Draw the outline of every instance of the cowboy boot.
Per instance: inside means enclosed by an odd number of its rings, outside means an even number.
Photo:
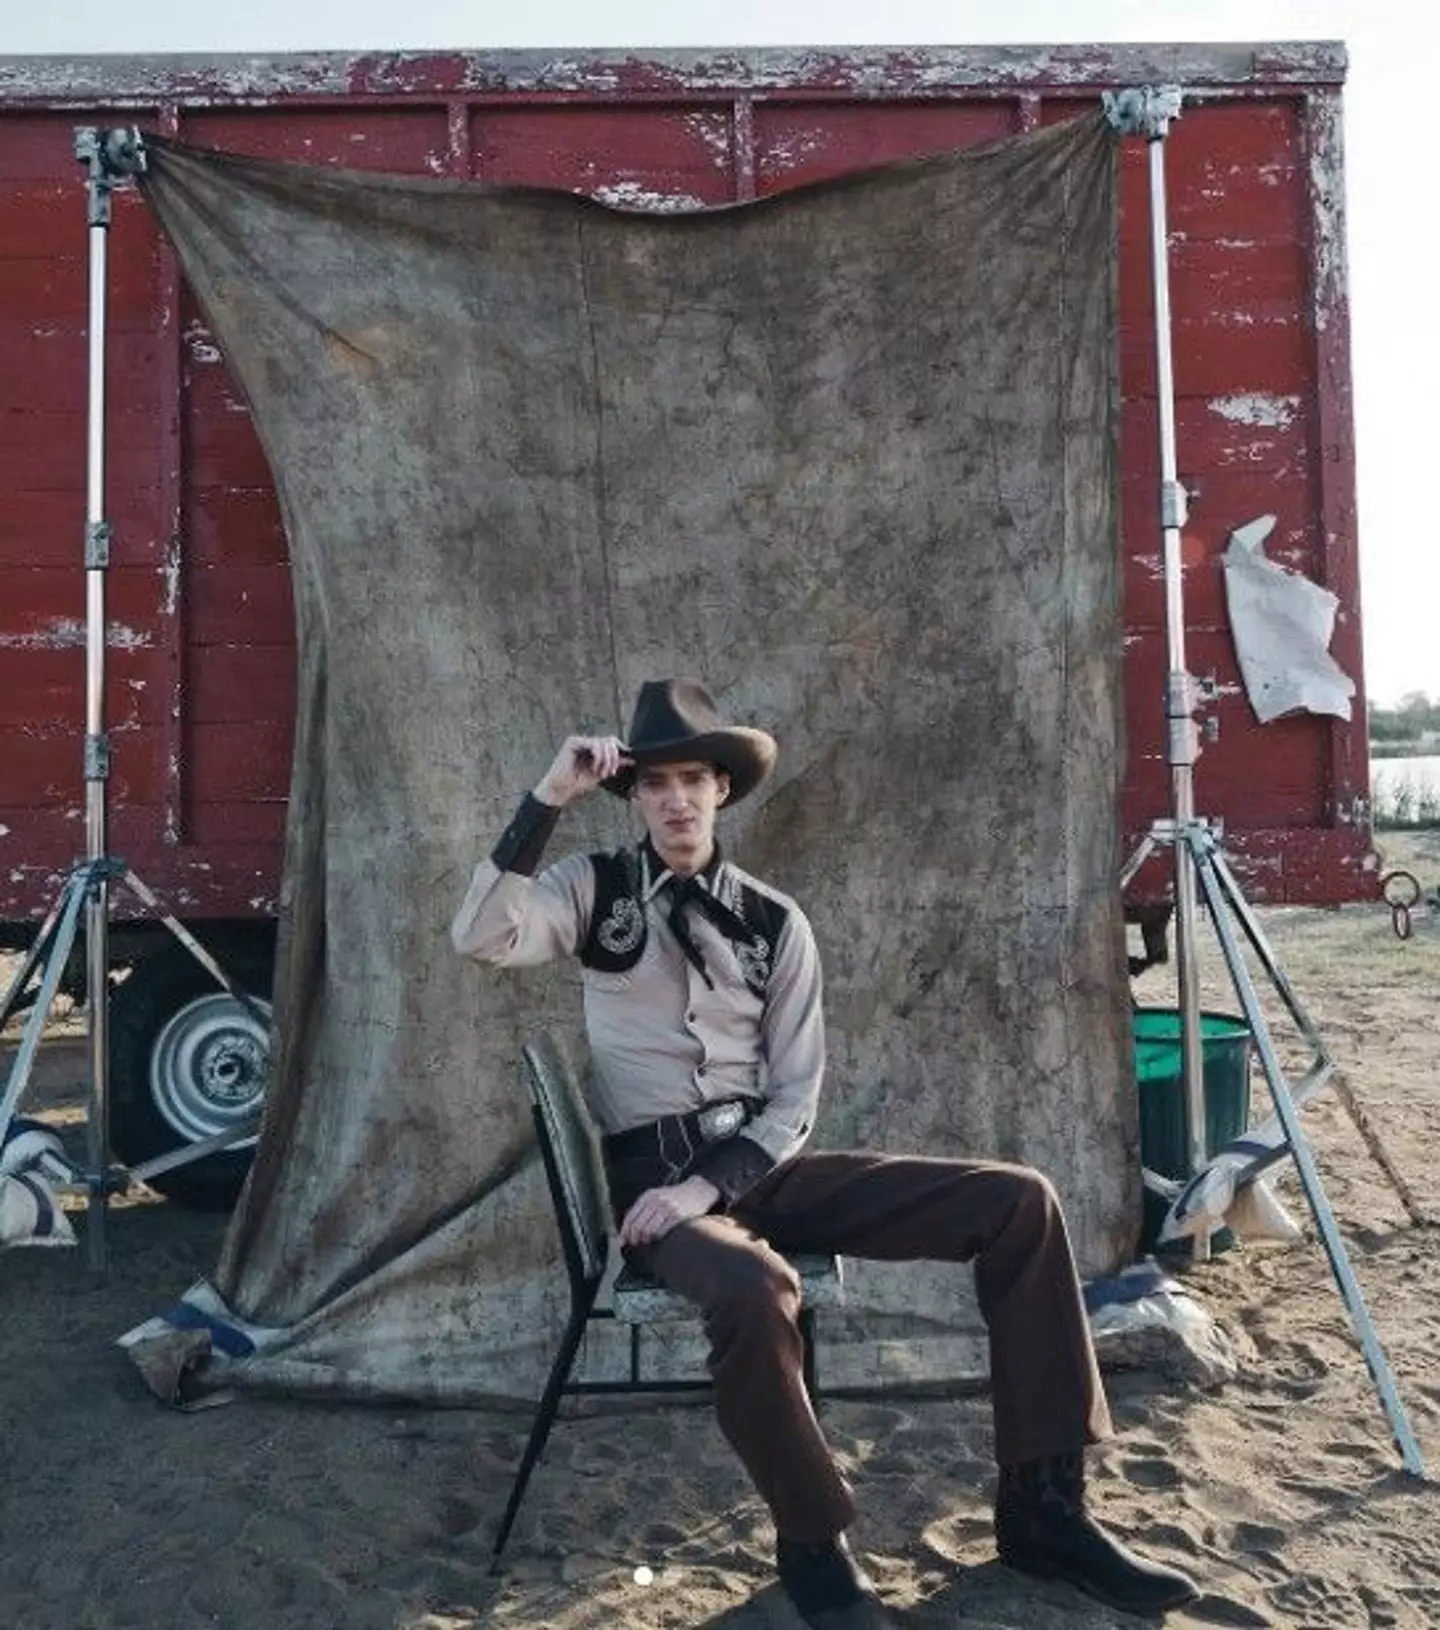
[[[1107,1534],[1085,1509],[1083,1453],[1077,1451],[1017,1465],[1001,1466],[995,1511],[995,1532],[1000,1560],[1006,1565],[1039,1578],[1064,1580],[1111,1607],[1138,1615],[1155,1614],[1197,1599],[1200,1593],[1194,1582],[1182,1572],[1144,1559]]]
[[[891,1622],[884,1613],[872,1581],[859,1566],[842,1531],[824,1543],[804,1543],[777,1536],[776,1561],[781,1584],[800,1618],[814,1630],[884,1630]]]

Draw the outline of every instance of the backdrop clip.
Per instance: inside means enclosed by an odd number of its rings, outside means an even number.
[[[103,132],[95,127],[78,127],[74,134],[74,156],[88,168],[88,226],[93,227],[110,225],[110,190],[116,182],[141,174],[147,169],[147,154],[140,131],[134,127],[115,127]]]
[[[1163,139],[1167,135],[1170,122],[1181,115],[1183,94],[1179,86],[1155,87],[1134,87],[1102,94],[1102,108],[1111,126],[1121,135],[1142,135],[1151,140]]]

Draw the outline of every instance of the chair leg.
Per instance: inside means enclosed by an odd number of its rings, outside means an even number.
[[[492,1550],[490,1573],[496,1572],[534,1468],[546,1444],[588,1320],[589,1306],[577,1306],[572,1309],[571,1317],[545,1387],[529,1437]]]
[[[802,1373],[805,1386],[813,1406],[818,1406],[818,1390],[815,1347],[814,1310],[802,1306],[798,1318],[798,1324],[802,1339]]]

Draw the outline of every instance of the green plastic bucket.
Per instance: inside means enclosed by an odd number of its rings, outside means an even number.
[[[1134,1009],[1132,1023],[1139,1108],[1140,1149],[1143,1165],[1161,1175],[1182,1180],[1190,1175],[1181,1036],[1181,1015],[1176,1009]],[[1203,1089],[1205,1098],[1207,1155],[1243,1133],[1249,1124],[1252,1035],[1244,1018],[1205,1011],[1200,1017]],[[1153,1251],[1168,1206],[1164,1198],[1145,1190],[1140,1250]]]

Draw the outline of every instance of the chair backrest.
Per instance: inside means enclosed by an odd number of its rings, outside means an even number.
[[[598,1145],[572,1067],[550,1036],[543,1033],[524,1045],[523,1054],[537,1132],[569,1271],[573,1280],[598,1280],[605,1270],[610,1223],[609,1204]]]

